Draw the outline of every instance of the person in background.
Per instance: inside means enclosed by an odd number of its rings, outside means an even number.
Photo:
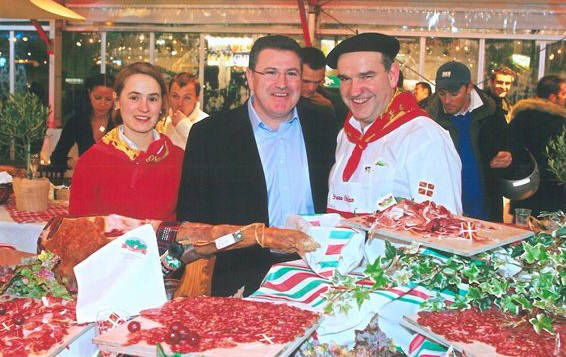
[[[436,92],[427,108],[427,112],[443,127],[448,130],[462,161],[462,202],[464,214],[470,217],[498,222],[502,222],[503,216],[503,204],[502,195],[498,186],[499,180],[505,173],[503,169],[509,167],[512,161],[512,157],[507,125],[503,111],[497,107],[494,101],[471,82],[471,74],[468,67],[463,63],[452,61],[444,64],[438,68],[436,75]]]
[[[491,97],[495,101],[496,105],[504,111],[507,123],[509,123],[511,119],[510,112],[512,107],[507,97],[515,80],[515,74],[509,67],[503,66],[493,71],[489,80],[489,85],[486,91]]]
[[[251,49],[246,77],[252,95],[244,105],[224,113],[214,115],[195,124],[190,132],[183,165],[183,172],[178,203],[178,219],[213,224],[232,224],[243,225],[259,222],[272,227],[285,228],[287,216],[294,214],[325,213],[328,185],[328,174],[333,162],[335,146],[336,123],[323,108],[301,99],[302,62],[300,45],[287,36],[274,35],[257,38]],[[213,295],[220,296],[232,295],[244,285],[246,296],[257,289],[266,273],[274,262],[298,258],[297,256],[285,257],[258,246],[217,254],[213,278]]]
[[[399,75],[397,83],[397,88],[404,90],[404,75],[402,71],[400,69],[399,71]]]
[[[339,93],[331,88],[327,88],[323,86],[325,80],[326,60],[324,54],[320,49],[313,47],[304,47],[300,49],[303,62],[303,70],[302,79],[301,96],[306,99],[320,105],[332,108],[338,121],[337,129],[341,128],[347,115],[348,110],[341,98]]]
[[[59,140],[50,158],[52,168],[53,167],[64,169],[75,166],[73,161],[69,162],[68,158],[69,152],[73,145],[77,144],[79,155],[81,155],[85,152],[96,142],[115,126],[111,116],[114,101],[112,85],[113,87],[114,77],[104,74],[98,74],[85,79],[85,87],[88,92],[88,103],[83,105],[84,110],[77,116],[70,119],[65,125],[63,129]]]
[[[414,93],[415,96],[419,106],[420,107],[424,109],[426,108],[433,93],[432,94],[432,89],[430,84],[426,82],[419,82],[415,84]]]
[[[376,212],[379,200],[390,194],[419,202],[430,200],[442,205],[455,214],[461,214],[460,161],[449,135],[419,107],[412,93],[398,89],[399,64],[393,60],[401,48],[396,38],[378,33],[365,33],[344,40],[329,53],[327,59],[329,67],[338,69],[341,95],[351,112],[338,136],[335,164],[331,171],[329,179],[328,212],[338,212],[343,216]]]
[[[114,89],[114,119],[122,124],[108,132],[104,137],[80,157],[73,174],[70,194],[69,213],[73,215],[107,215],[113,213],[140,219],[154,219],[175,221],[177,196],[180,179],[183,150],[173,144],[167,136],[159,134],[154,128],[160,118],[166,113],[167,103],[167,87],[160,73],[153,65],[143,62],[137,62],[127,66],[117,74]]]
[[[160,121],[156,127],[158,131],[168,136],[174,144],[184,150],[188,138],[189,132],[193,124],[209,116],[200,109],[199,97],[200,99],[201,86],[197,78],[185,71],[174,76],[169,85],[169,114],[165,119]]]
[[[526,148],[535,158],[539,167],[540,175],[540,184],[536,193],[527,199],[519,201],[511,201],[511,208],[528,208],[532,210],[532,215],[536,217],[542,210],[551,212],[566,209],[566,190],[564,185],[560,185],[558,181],[548,169],[548,158],[546,154],[546,147],[552,138],[560,134],[566,127],[566,83],[565,79],[552,75],[541,78],[537,84],[536,91],[537,97],[521,100],[514,105],[511,111],[511,120],[510,127],[515,146],[519,148]]]

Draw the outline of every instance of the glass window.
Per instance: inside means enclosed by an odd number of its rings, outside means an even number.
[[[84,80],[90,76],[95,74],[100,73],[100,65],[101,41],[100,34],[96,32],[63,32],[62,40],[63,44],[63,50],[62,65],[63,69],[62,98],[62,118],[64,123],[70,118],[76,115],[76,111],[82,106],[85,99],[83,88]]]
[[[206,36],[205,41],[206,46],[204,78],[204,111],[209,114],[237,107],[245,102],[249,96],[249,92],[246,81],[245,73],[249,60],[249,53],[255,39],[263,35],[258,35],[224,36]]]
[[[106,59],[107,63],[106,72],[109,73],[115,74],[126,65],[141,61],[149,62],[149,33],[137,32],[108,32],[106,42]]]
[[[453,60],[461,62],[467,65],[470,69],[473,83],[477,80],[478,50],[479,41],[474,39],[439,38],[426,38],[426,48],[424,68],[424,76],[434,84],[437,69],[443,64]]]
[[[396,57],[396,59],[400,64],[404,79],[403,88],[408,89],[413,89],[416,82],[422,81],[418,74],[419,60],[419,50],[420,46],[418,38],[399,37],[400,45],[400,49],[399,53]]]
[[[0,101],[4,99],[9,93],[9,39],[10,31],[0,31]]]
[[[199,34],[177,33],[155,33],[155,65],[159,67],[166,75],[166,77],[171,77],[175,74],[183,72],[188,72],[198,77],[199,63]]]
[[[49,68],[48,61],[47,46],[41,39],[38,33],[29,31],[23,32],[15,32],[15,90],[17,92],[29,90],[39,96],[44,104],[48,105],[48,94]]]
[[[546,50],[545,71],[545,75],[556,75],[563,78],[566,78],[566,42],[562,41],[558,41],[547,45]]]
[[[488,87],[488,80],[493,70],[501,66],[506,66],[512,69],[516,74],[516,79],[507,97],[508,100],[513,104],[520,99],[534,96],[538,74],[539,50],[534,41],[530,40],[501,40],[486,40],[485,49],[485,65],[484,67],[486,71],[484,88]]]

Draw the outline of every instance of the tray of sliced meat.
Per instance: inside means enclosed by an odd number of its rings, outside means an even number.
[[[168,302],[160,308],[145,310],[136,318],[95,338],[93,342],[98,345],[101,351],[131,354],[141,356],[155,356],[158,343],[166,353],[179,353],[190,356],[247,356],[251,357],[288,356],[318,327],[319,314],[283,304],[276,304],[246,300],[236,298],[202,297],[179,298]]]
[[[0,357],[55,356],[70,344],[94,326],[86,324],[78,325],[75,321],[75,302],[58,298],[46,297],[39,300],[29,298],[11,299],[4,297],[0,302]]]
[[[496,357],[519,356],[525,357],[538,356],[566,357],[566,345],[566,323],[555,323],[553,327],[557,334],[553,335],[543,331],[539,333],[535,332],[531,324],[520,317],[503,313],[496,308],[492,308],[481,311],[474,308],[466,310],[450,310],[438,312],[420,312],[416,315],[404,316],[401,321],[402,325],[431,339],[447,346],[452,346],[455,350],[465,353],[466,356],[475,357],[492,356]]]
[[[466,256],[472,256],[508,244],[523,240],[533,235],[531,231],[496,223],[490,222],[454,215],[442,206],[430,201],[420,203],[404,200],[376,214],[359,216],[342,221],[344,224],[356,228],[366,230],[370,238],[378,238],[407,243],[416,243],[450,253]]]

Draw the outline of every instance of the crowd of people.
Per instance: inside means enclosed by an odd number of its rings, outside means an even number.
[[[513,167],[521,148],[526,147],[536,159],[541,171],[540,187],[536,194],[524,200],[513,202],[513,207],[526,207],[536,212],[566,208],[566,192],[547,169],[545,146],[566,127],[566,81],[550,75],[541,79],[537,87],[537,98],[520,101],[512,108],[506,97],[515,75],[506,68],[493,72],[487,92],[474,85],[469,68],[461,62],[450,61],[437,68],[434,94],[427,82],[418,83],[414,93],[399,88],[400,67],[395,60],[400,48],[397,38],[377,33],[365,33],[343,40],[326,56],[317,48],[302,48],[291,38],[279,35],[260,37],[252,46],[245,75],[251,95],[248,101],[238,108],[209,116],[201,111],[198,104],[201,89],[198,79],[187,73],[177,74],[167,86],[158,70],[152,64],[139,62],[127,66],[118,74],[111,90],[111,78],[106,77],[89,87],[92,108],[82,117],[68,123],[52,158],[53,162],[64,163],[71,143],[78,142],[81,154],[72,179],[69,213],[81,215],[104,215],[114,213],[137,218],[243,225],[259,222],[272,227],[285,228],[287,215],[338,212],[344,216],[375,212],[379,199],[391,195],[421,202],[431,199],[456,214],[500,222],[503,216],[502,195],[497,184]],[[259,247],[224,252],[216,257],[212,293],[218,296],[230,295],[244,285],[246,295],[256,290],[266,272],[273,263],[297,258]],[[324,87],[326,65],[337,70],[340,81],[339,94]]]

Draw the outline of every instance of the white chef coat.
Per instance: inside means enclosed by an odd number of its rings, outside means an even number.
[[[355,146],[347,137],[342,128],[337,138],[336,161],[330,173],[329,182],[328,208],[341,212],[356,213],[372,213],[376,211],[378,200],[388,194],[420,202],[431,200],[446,207],[453,213],[462,214],[461,195],[461,161],[448,132],[428,117],[419,116],[373,142],[369,143],[363,152],[358,166],[348,182],[343,181],[343,171]],[[362,133],[359,122],[352,117],[349,122]]]

